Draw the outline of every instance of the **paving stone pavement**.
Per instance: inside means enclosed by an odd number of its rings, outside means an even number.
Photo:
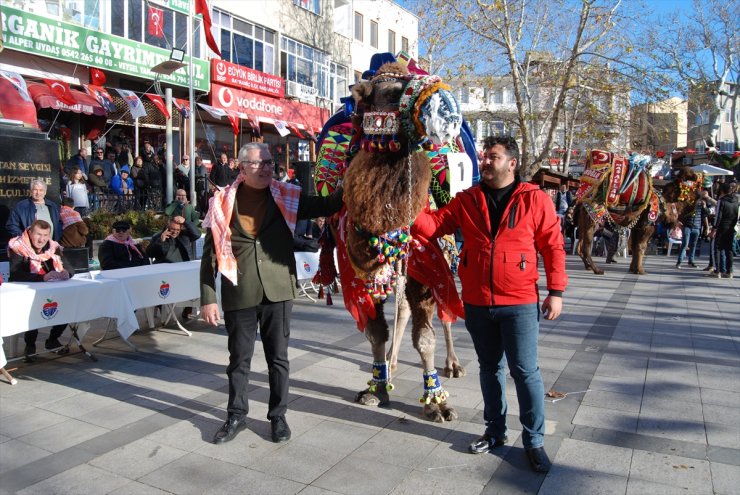
[[[269,441],[269,423],[266,419],[267,378],[265,361],[259,345],[252,365],[249,426],[231,443],[217,446],[209,442],[225,418],[227,353],[225,330],[191,322],[192,338],[171,330],[138,332],[131,338],[140,351],[134,352],[115,338],[93,349],[99,360],[93,363],[78,353],[62,357],[46,355],[33,365],[10,363],[19,385],[0,384],[0,494],[307,494],[673,494],[740,494],[740,288],[738,280],[707,279],[700,270],[674,270],[674,257],[648,256],[645,277],[627,274],[628,259],[607,267],[604,277],[585,272],[579,259],[568,255],[569,282],[563,315],[554,322],[541,322],[540,363],[546,388],[569,394],[563,399],[546,401],[546,447],[554,466],[546,476],[530,471],[521,443],[516,392],[508,379],[510,445],[486,455],[467,454],[467,445],[483,432],[482,407],[474,349],[462,322],[453,325],[456,352],[469,374],[462,378],[443,380],[460,420],[437,425],[420,418],[421,371],[407,331],[389,408],[366,408],[353,403],[354,394],[364,387],[372,369],[369,346],[336,297],[334,307],[300,298],[295,304],[291,340],[291,397],[287,419],[293,431],[292,441],[277,445]],[[85,342],[101,334],[106,322],[97,321]],[[444,367],[445,348],[438,346],[437,367]]]

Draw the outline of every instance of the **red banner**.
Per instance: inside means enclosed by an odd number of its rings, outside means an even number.
[[[155,7],[148,7],[147,22],[147,33],[152,36],[160,38],[164,37],[164,11]]]
[[[172,118],[167,110],[165,102],[161,96],[155,94],[145,93],[145,95],[157,108],[165,117],[167,119]]]
[[[241,66],[224,60],[211,59],[211,70],[212,82],[267,95],[280,98],[284,97],[284,80],[278,76],[276,76]]]
[[[210,105],[217,108],[248,114],[251,118],[254,114],[259,120],[272,122],[278,120],[319,129],[323,127],[324,122],[329,119],[329,111],[315,106],[289,100],[278,99],[217,84],[212,82],[210,96]]]

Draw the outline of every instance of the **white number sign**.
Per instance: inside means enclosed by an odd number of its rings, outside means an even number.
[[[449,181],[450,187],[450,193],[453,197],[459,192],[472,186],[473,165],[469,156],[465,153],[449,153],[446,155],[448,162]]]

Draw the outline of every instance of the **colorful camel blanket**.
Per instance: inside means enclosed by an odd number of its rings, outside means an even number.
[[[437,308],[439,318],[445,322],[454,322],[459,317],[464,319],[464,307],[458,295],[452,274],[441,250],[436,242],[416,236],[413,249],[408,258],[408,275],[431,289]],[[345,306],[355,320],[360,331],[366,328],[368,320],[376,318],[376,306],[368,287],[368,281],[360,276],[349,258],[346,242],[348,228],[353,228],[345,207],[340,214],[336,238],[337,258]]]

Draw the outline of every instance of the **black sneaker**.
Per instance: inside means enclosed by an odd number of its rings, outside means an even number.
[[[493,437],[486,432],[484,435],[469,445],[469,452],[476,454],[486,453],[496,448],[505,445],[508,441],[508,437],[505,435],[497,437]]]
[[[284,442],[290,440],[291,436],[291,431],[286,421],[284,416],[280,416],[271,420],[272,441],[276,443]]]
[[[550,469],[551,463],[543,447],[536,447],[538,448],[525,449],[531,466],[534,471],[542,473],[547,473]]]
[[[694,262],[690,262],[689,261],[688,266],[694,268],[698,268],[698,267]]]
[[[246,427],[246,417],[244,416],[238,417],[232,415],[216,433],[213,440],[213,443],[220,444],[230,441],[242,430]]]
[[[675,268],[680,270],[681,268],[680,262],[679,264],[678,262],[675,266]]]
[[[36,347],[35,345],[26,345],[24,351],[24,362],[26,363],[30,363],[35,361]]]
[[[63,346],[59,341],[58,339],[54,339],[50,338],[45,341],[45,349],[50,350],[57,349],[63,347]]]

